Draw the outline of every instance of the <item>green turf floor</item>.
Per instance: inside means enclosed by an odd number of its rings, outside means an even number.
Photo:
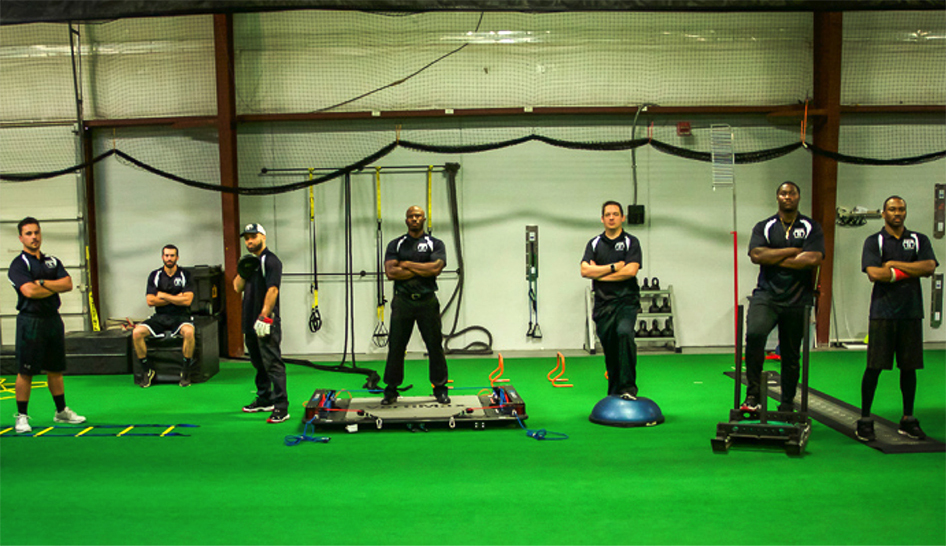
[[[198,423],[190,437],[27,438],[0,435],[0,544],[858,544],[946,544],[946,453],[885,455],[815,422],[805,457],[791,458],[778,448],[735,448],[728,454],[713,454],[710,443],[717,422],[726,419],[733,395],[730,355],[642,355],[639,366],[641,394],[659,402],[667,423],[651,428],[622,429],[591,424],[587,414],[605,392],[602,356],[570,357],[566,375],[576,387],[556,390],[545,380],[554,358],[506,359],[505,374],[527,402],[528,426],[568,434],[568,441],[536,441],[515,426],[414,432],[395,427],[352,434],[330,430],[331,443],[284,446],[284,436],[302,432],[303,404],[315,388],[360,389],[364,377],[289,366],[292,421],[277,426],[265,423],[266,414],[243,414],[239,407],[252,400],[252,370],[247,362],[224,362],[212,381],[183,389],[175,385],[135,388],[129,375],[67,377],[67,401],[93,424]],[[864,352],[812,353],[811,387],[857,405]],[[926,352],[927,369],[920,372],[916,414],[931,437],[946,438],[946,352]],[[451,376],[457,386],[485,386],[497,360],[450,360]],[[896,371],[883,374],[874,409],[878,415],[897,421],[901,410]],[[47,390],[34,390],[30,409],[34,431],[51,424],[54,407]],[[426,386],[426,363],[408,362],[407,381]],[[12,426],[15,401],[0,401],[0,425]],[[358,362],[381,371],[381,362]],[[411,395],[430,393],[419,386]]]

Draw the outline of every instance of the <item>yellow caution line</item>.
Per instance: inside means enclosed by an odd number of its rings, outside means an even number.
[[[159,435],[161,436],[159,437],[163,437],[170,432],[176,427],[176,425],[172,425]]]
[[[14,427],[9,427],[7,428],[6,428],[1,431],[0,430],[0,435],[4,434],[14,429],[12,428]]]
[[[81,436],[94,429],[94,426],[89,426],[74,436],[77,437]]]
[[[50,426],[36,434],[32,435],[35,437],[38,437],[54,429],[56,427]]]
[[[131,425],[116,435],[118,437],[120,437],[128,432],[134,428],[134,425]]]

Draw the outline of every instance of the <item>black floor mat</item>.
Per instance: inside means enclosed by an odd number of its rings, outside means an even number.
[[[873,415],[876,439],[870,442],[860,442],[855,435],[856,422],[860,417],[860,408],[852,405],[814,389],[809,388],[808,412],[811,418],[861,443],[865,444],[886,454],[942,452],[946,451],[946,444],[938,440],[929,437],[923,440],[916,440],[898,433],[898,423]],[[770,399],[780,400],[780,374],[772,371],[767,387]],[[801,407],[801,388],[794,400],[796,411]],[[735,378],[735,372],[729,370],[724,374],[731,378]],[[746,374],[742,374],[742,384],[747,384]]]

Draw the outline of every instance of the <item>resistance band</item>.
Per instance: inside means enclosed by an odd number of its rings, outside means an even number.
[[[389,339],[389,334],[384,322],[384,315],[386,300],[384,292],[384,277],[383,273],[384,263],[384,246],[382,223],[381,188],[381,167],[375,167],[375,189],[377,209],[376,254],[376,271],[377,315],[378,323],[374,331],[372,338],[374,345],[380,348],[387,346]]]
[[[315,216],[314,187],[310,185],[309,190],[310,226],[310,230],[312,242],[312,253],[313,259],[312,282],[311,289],[313,296],[313,301],[312,308],[309,320],[309,328],[312,333],[318,332],[322,326],[322,321],[318,305],[318,272],[317,249],[317,237],[315,225]],[[313,176],[313,171],[310,167],[309,172],[310,181]]]
[[[427,230],[428,234],[433,234],[432,221],[432,179],[433,165],[429,165],[427,172]]]

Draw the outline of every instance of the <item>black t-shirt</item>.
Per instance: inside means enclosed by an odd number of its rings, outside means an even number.
[[[61,304],[60,295],[56,293],[46,298],[32,299],[23,295],[20,289],[24,284],[42,279],[47,280],[57,280],[69,276],[60,260],[50,255],[41,254],[39,259],[23,250],[11,263],[8,273],[8,277],[17,293],[17,302],[16,309],[22,313],[49,316],[56,315]]]
[[[889,233],[883,228],[878,233],[866,238],[862,253],[862,272],[868,267],[881,267],[884,262],[891,261],[911,262],[931,260],[936,260],[932,246],[925,235],[905,229],[899,239]],[[924,315],[920,278],[911,277],[894,283],[884,282],[873,282],[869,319],[922,319]]]
[[[637,263],[642,266],[642,253],[640,244],[637,238],[623,231],[614,239],[609,239],[604,232],[590,240],[586,246],[582,262],[594,262],[598,265],[606,265],[622,261],[626,264]],[[614,301],[620,301],[640,309],[640,290],[636,276],[622,281],[613,282],[593,280],[592,284],[595,296],[595,309]]]
[[[765,247],[775,249],[794,247],[799,248],[804,252],[820,252],[824,257],[825,253],[824,235],[821,226],[809,217],[799,214],[789,228],[781,222],[778,213],[758,223],[754,226],[749,245],[749,252],[758,247]],[[757,286],[752,296],[787,305],[800,306],[812,303],[814,291],[814,274],[812,269],[794,269],[773,265],[761,265]]]
[[[434,262],[441,259],[446,266],[446,252],[444,243],[430,235],[423,235],[419,238],[414,238],[408,233],[388,243],[384,258],[385,262],[392,260],[425,263]],[[434,293],[438,288],[435,277],[424,277],[417,275],[405,280],[394,280],[395,293],[420,294]]]
[[[244,334],[251,331],[262,310],[267,292],[270,287],[280,287],[283,265],[277,256],[266,247],[260,255],[260,268],[246,281],[243,296],[243,312],[242,325]],[[279,321],[279,295],[272,309],[271,317],[275,323]]]
[[[187,292],[194,292],[189,275],[186,275],[183,269],[179,267],[173,276],[168,276],[163,267],[154,271],[149,275],[146,289],[146,293],[152,295],[157,295],[158,292],[163,292],[175,296]],[[190,315],[189,306],[180,306],[168,303],[168,305],[158,306],[155,307],[155,314],[180,315]]]

